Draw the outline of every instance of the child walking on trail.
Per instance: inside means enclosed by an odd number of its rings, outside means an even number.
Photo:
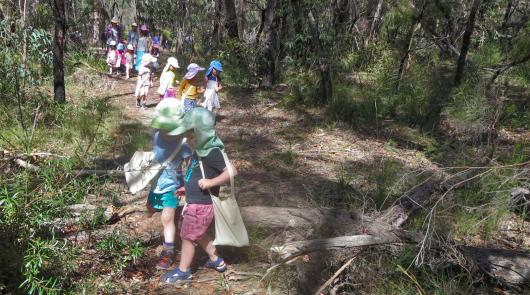
[[[173,57],[169,57],[166,64],[164,68],[160,78],[160,85],[157,91],[159,95],[159,100],[170,97],[175,97],[175,88],[178,83],[176,79],[176,69],[180,68],[177,59]]]
[[[119,43],[117,46],[117,54],[116,69],[116,73],[120,75],[123,74],[123,71],[125,63],[125,46],[123,43]]]
[[[130,72],[133,67],[134,57],[134,48],[132,44],[128,44],[127,47],[127,51],[125,54],[125,67],[126,79],[129,79],[130,75]]]
[[[219,97],[218,93],[223,87],[221,83],[221,79],[222,65],[219,61],[213,60],[210,64],[210,66],[206,72],[205,76],[206,76],[205,80],[206,88],[204,94],[204,101],[202,104],[202,106],[212,112],[216,109],[220,109]]]
[[[186,206],[183,210],[180,234],[182,242],[179,266],[163,275],[161,281],[168,283],[180,283],[189,282],[192,278],[191,264],[195,255],[195,248],[198,244],[209,255],[209,260],[205,263],[205,267],[214,269],[219,272],[224,272],[227,268],[223,259],[219,255],[211,237],[206,232],[212,223],[214,216],[212,201],[212,196],[219,197],[220,186],[230,182],[230,174],[226,165],[222,152],[224,145],[217,135],[214,127],[215,123],[214,115],[206,109],[196,108],[182,116],[180,120],[176,121],[168,134],[186,136],[190,144],[195,150],[184,179],[185,185]],[[163,112],[153,118],[153,127],[169,129],[168,116]],[[234,176],[237,172],[233,168]]]
[[[109,68],[109,74],[112,75],[116,66],[116,64],[118,61],[118,54],[116,48],[116,43],[115,41],[111,41],[109,44],[110,47],[109,48],[107,55],[106,62]]]
[[[148,196],[147,208],[151,215],[156,211],[161,211],[161,220],[163,227],[164,238],[163,249],[160,256],[160,260],[155,267],[158,269],[170,269],[174,261],[175,255],[175,246],[176,232],[175,217],[179,204],[179,200],[176,195],[179,189],[184,186],[184,181],[181,170],[181,165],[183,161],[191,156],[191,149],[187,144],[183,144],[175,157],[165,169],[161,173]],[[154,136],[154,150],[155,158],[161,163],[168,159],[174,150],[178,149],[183,136],[170,136],[167,132],[156,129]],[[165,100],[161,107],[163,108],[168,107],[177,110],[180,108],[174,106],[181,102],[173,98]]]
[[[141,64],[140,69],[139,67],[137,82],[134,97],[135,95],[136,101],[136,106],[143,109],[146,108],[146,104],[149,88],[151,84],[151,79],[152,71],[151,67],[158,60],[149,54],[144,54],[142,57]]]
[[[195,108],[197,104],[197,100],[200,94],[204,93],[204,88],[198,85],[198,79],[197,74],[205,69],[194,63],[190,63],[187,68],[187,72],[183,78],[183,81],[181,82],[177,96],[183,99],[184,106],[184,110],[186,113],[189,112]]]

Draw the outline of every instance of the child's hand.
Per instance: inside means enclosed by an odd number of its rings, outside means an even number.
[[[184,197],[185,197],[185,187],[183,186],[176,190],[175,195],[176,197],[180,199]]]
[[[212,180],[208,179],[200,179],[198,182],[198,186],[203,190],[207,190],[213,187],[212,182]]]

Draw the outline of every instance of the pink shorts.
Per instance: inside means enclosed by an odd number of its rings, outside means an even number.
[[[187,204],[184,209],[182,215],[183,217],[181,225],[180,237],[183,239],[192,241],[194,242],[200,240],[207,231],[214,217],[213,204]]]

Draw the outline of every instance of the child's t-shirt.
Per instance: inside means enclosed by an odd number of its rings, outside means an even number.
[[[129,52],[128,51],[125,55],[125,60],[126,64],[131,65],[132,67],[133,61],[133,54],[132,54]]]
[[[195,99],[196,99],[198,95],[197,91],[197,87],[189,82],[188,80],[184,79],[181,83],[179,89],[180,96],[181,95],[187,94],[185,98],[194,100]]]
[[[117,51],[115,50],[109,50],[108,54],[107,55],[107,64],[112,65],[114,65],[116,63],[117,57]]]
[[[190,167],[189,167],[185,177],[186,202],[190,204],[211,204],[212,201],[208,190],[203,191],[198,185],[198,181],[203,178],[202,175],[199,163],[199,157],[195,152],[192,157]],[[226,166],[221,150],[215,148],[206,157],[202,158],[205,176],[206,179],[211,179],[216,177],[222,173]],[[210,188],[210,192],[215,196],[219,196],[220,186]]]
[[[161,173],[156,182],[156,186],[152,189],[154,193],[160,194],[176,190],[184,185],[184,180],[182,174],[181,167],[182,161],[192,155],[192,150],[188,144],[184,144],[180,150],[174,158]],[[171,154],[178,147],[179,143],[165,140],[161,133],[161,131],[157,130],[154,135],[154,147],[153,149],[155,157],[162,164]]]
[[[138,72],[138,78],[140,81],[140,85],[144,87],[146,86],[150,86],[151,72],[151,71],[148,67],[144,66],[141,66]]]

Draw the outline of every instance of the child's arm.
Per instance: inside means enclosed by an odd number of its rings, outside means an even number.
[[[230,182],[230,174],[229,176],[228,168],[225,168],[221,174],[216,177],[212,179],[200,179],[198,182],[199,187],[203,190],[206,190],[216,186],[219,186]],[[233,174],[234,172],[234,178],[237,174],[237,171],[235,167],[233,166],[232,165]]]

